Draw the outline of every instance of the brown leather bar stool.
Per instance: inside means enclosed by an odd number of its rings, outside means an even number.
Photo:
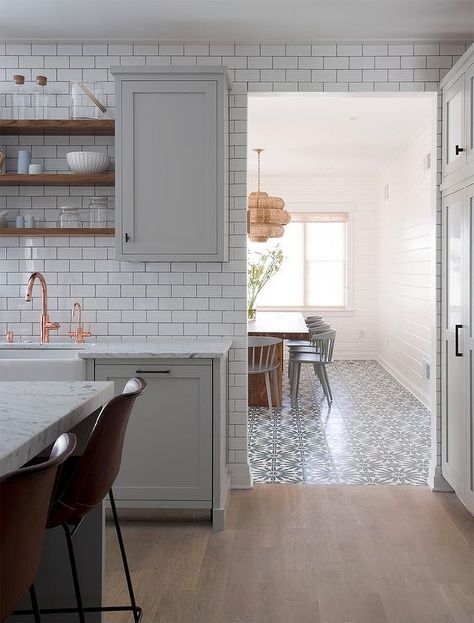
[[[74,462],[70,461],[62,472],[47,522],[48,529],[59,526],[63,528],[66,538],[77,605],[77,608],[43,609],[43,613],[72,613],[77,612],[81,623],[85,623],[85,612],[132,612],[135,623],[141,620],[142,609],[136,605],[135,597],[113,494],[112,487],[120,468],[125,435],[130,415],[136,398],[142,394],[148,385],[143,378],[132,378],[127,383],[122,393],[111,400],[102,408],[87,443],[83,454]],[[81,592],[72,538],[87,514],[102,501],[109,495],[113,518],[123,564],[130,600],[130,606],[120,606],[84,607]]]
[[[41,619],[33,583],[39,567],[46,529],[46,524],[54,487],[59,468],[72,453],[76,445],[76,437],[72,434],[63,434],[55,442],[48,460],[31,466],[21,468],[5,475],[0,478],[0,621],[3,623],[12,612],[25,593],[29,590],[35,622],[40,623]]]

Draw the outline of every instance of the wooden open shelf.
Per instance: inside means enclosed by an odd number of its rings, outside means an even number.
[[[31,237],[50,236],[111,236],[115,235],[115,228],[15,228],[11,228],[0,228],[0,236],[27,236]]]
[[[51,120],[0,120],[0,135],[90,135],[113,136],[115,133],[115,119],[86,120]]]
[[[115,174],[113,173],[95,174],[86,175],[70,173],[62,174],[57,174],[49,173],[34,175],[36,174],[10,174],[0,175],[0,186],[10,186],[14,185],[29,186],[38,186],[42,185],[61,186],[69,185],[76,186],[89,186],[93,185],[114,186],[115,182]]]

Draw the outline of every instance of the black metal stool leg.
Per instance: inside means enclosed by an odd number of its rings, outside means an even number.
[[[119,521],[117,513],[112,489],[110,489],[109,494],[114,523],[118,541],[126,580],[130,599],[131,606],[132,606],[135,623],[138,623],[141,617],[141,608],[137,607],[133,587],[130,573],[124,544]]]
[[[80,623],[86,623],[84,610],[80,588],[78,575],[76,562],[72,540],[72,537],[67,524],[61,524],[63,528],[65,533],[69,556],[71,569],[73,580],[79,618]]]
[[[29,590],[32,607],[33,611],[34,619],[35,623],[41,623],[40,611],[39,610],[38,603],[34,586],[32,584]]]

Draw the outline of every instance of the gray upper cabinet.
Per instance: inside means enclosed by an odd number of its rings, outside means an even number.
[[[228,173],[228,87],[225,67],[123,67],[111,69],[116,81],[116,229],[117,259],[134,261],[227,261]]]

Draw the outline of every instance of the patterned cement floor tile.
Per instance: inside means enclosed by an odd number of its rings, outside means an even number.
[[[283,377],[284,385],[283,406],[274,409],[271,415],[267,408],[249,407],[249,450],[253,476],[256,482],[299,483],[393,484],[426,485],[430,452],[430,412],[375,361],[336,361],[328,367],[334,398],[333,404],[328,408],[319,382],[308,366],[302,372],[299,400],[295,401],[289,394],[286,370]]]

